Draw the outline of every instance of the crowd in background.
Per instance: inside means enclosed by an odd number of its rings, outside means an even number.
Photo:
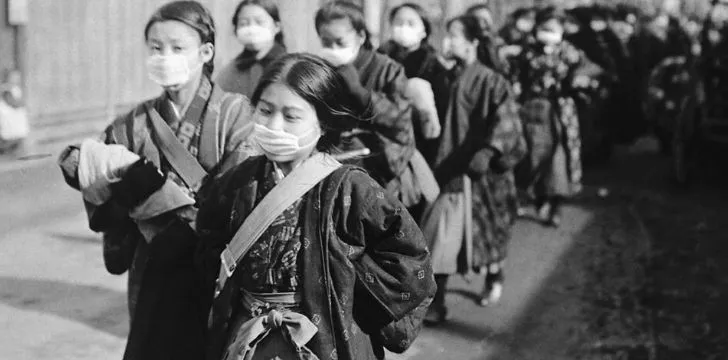
[[[530,212],[546,226],[559,227],[563,203],[581,191],[584,163],[608,160],[612,143],[629,143],[649,130],[642,103],[650,96],[671,96],[648,90],[652,75],[667,59],[680,58],[687,67],[723,51],[724,4],[716,2],[708,20],[685,16],[666,8],[648,16],[632,6],[594,6],[563,9],[546,5],[513,11],[504,27],[497,29],[488,5],[476,5],[445,23],[443,44],[430,43],[433,26],[426,11],[416,3],[401,4],[389,12],[391,36],[377,49],[373,46],[361,7],[347,2],[326,2],[312,19],[324,49],[316,55],[286,53],[280,15],[273,0],[243,0],[229,19],[244,50],[221,70],[213,72],[215,25],[207,10],[194,1],[173,2],[157,10],[145,27],[149,76],[166,91],[115,121],[98,141],[68,147],[59,161],[69,184],[83,192],[91,228],[104,233],[106,267],[114,273],[130,272],[131,331],[125,358],[193,358],[228,359],[282,356],[304,359],[382,359],[384,349],[404,352],[415,338],[422,322],[436,325],[448,320],[445,292],[450,274],[482,273],[485,280],[478,302],[485,307],[499,302],[505,281],[503,266],[516,217]],[[273,197],[286,204],[265,223],[255,211]],[[295,180],[311,187],[288,203],[280,190]],[[250,218],[264,224],[255,235],[238,231],[256,229]]]

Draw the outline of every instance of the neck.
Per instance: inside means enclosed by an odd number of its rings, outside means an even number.
[[[260,60],[267,56],[268,54],[272,49],[275,44],[275,42],[271,42],[273,43],[267,44],[262,48],[258,50],[255,54],[255,58],[256,60]]]
[[[471,53],[469,54],[465,58],[459,59],[458,58],[458,62],[462,65],[470,65],[478,61],[477,56],[477,54],[473,53]]]
[[[184,112],[182,110],[186,108],[189,104],[198,90],[202,76],[202,72],[200,72],[191,79],[185,84],[179,87],[180,88],[169,89],[166,91],[170,99],[178,110],[182,113]]]
[[[421,43],[419,43],[409,47],[402,47],[405,51],[406,54],[409,54],[417,50],[421,47]]]
[[[296,168],[301,165],[304,161],[312,156],[316,151],[314,150],[306,156],[301,157],[292,161],[286,162],[275,162],[276,166],[281,170],[284,176],[286,176],[292,172]]]

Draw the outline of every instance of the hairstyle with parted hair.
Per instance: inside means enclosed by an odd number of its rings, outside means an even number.
[[[363,11],[361,7],[348,1],[332,1],[322,6],[317,12],[315,16],[315,25],[317,33],[322,25],[335,20],[348,19],[351,23],[355,31],[360,33],[364,33],[365,40],[363,46],[366,49],[372,49],[371,36],[366,26],[366,23]]]
[[[286,55],[269,65],[257,86],[251,98],[251,103],[256,107],[263,93],[272,84],[283,84],[314,107],[323,133],[317,145],[318,150],[324,152],[333,152],[340,139],[342,133],[355,127],[359,119],[356,114],[362,114],[364,109],[358,109],[345,85],[345,80],[333,66],[320,57],[311,54],[301,53],[295,53]]]
[[[254,6],[258,6],[265,10],[271,17],[274,21],[280,24],[280,16],[278,6],[274,0],[242,0],[237,6],[233,14],[232,23],[235,29],[237,29],[238,23],[238,18],[239,14],[245,6],[253,5]],[[275,37],[275,41],[281,45],[284,45],[283,33],[281,29]]]
[[[423,23],[425,31],[425,37],[422,41],[427,41],[431,35],[432,29],[432,24],[429,18],[427,13],[423,7],[417,4],[413,3],[404,3],[392,9],[389,15],[389,22],[392,23],[397,14],[401,9],[406,8],[411,9],[417,13]]]
[[[148,40],[149,29],[156,23],[167,21],[179,21],[191,27],[198,33],[202,44],[210,43],[214,46],[216,33],[214,21],[208,9],[196,1],[175,1],[164,5],[155,11],[147,23],[144,30],[145,40]],[[208,77],[211,76],[214,70],[214,51],[213,56],[204,66],[203,71]]]

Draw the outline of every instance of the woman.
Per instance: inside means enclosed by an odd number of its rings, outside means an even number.
[[[457,65],[436,82],[438,109],[443,120],[443,132],[433,168],[442,192],[431,208],[426,212],[423,222],[423,230],[433,252],[433,267],[438,289],[427,318],[431,323],[440,323],[446,319],[445,294],[448,276],[455,273],[468,273],[474,269],[486,271],[485,284],[481,299],[482,306],[494,303],[499,300],[503,279],[502,263],[506,256],[507,246],[516,211],[516,191],[512,170],[524,154],[525,146],[515,102],[510,90],[510,85],[504,77],[485,66],[478,60],[479,32],[477,20],[469,16],[461,16],[449,21],[443,47],[445,56],[456,61]]]
[[[569,95],[575,88],[586,88],[591,81],[590,76],[595,76],[600,72],[599,68],[588,63],[584,55],[569,43],[563,40],[562,14],[551,7],[542,10],[537,15],[534,33],[537,43],[526,50],[519,58],[519,83],[522,90],[520,101],[523,106],[522,116],[529,146],[529,159],[524,164],[524,175],[520,180],[525,188],[534,187],[538,212],[545,223],[552,226],[559,226],[561,205],[564,199],[580,191],[582,173],[580,152],[581,148],[578,117],[575,102]]]
[[[428,43],[431,34],[432,26],[425,11],[420,5],[412,3],[404,3],[392,9],[389,16],[392,38],[377,50],[398,62],[404,67],[406,78],[421,78],[431,83],[438,75],[446,70],[438,60],[437,50]]]
[[[399,201],[392,197],[361,169],[340,164],[330,155],[342,131],[348,131],[357,120],[354,114],[361,109],[347,94],[345,80],[326,62],[312,55],[292,54],[279,59],[267,70],[253,96],[255,129],[250,142],[265,155],[251,158],[210,186],[205,193],[197,221],[198,231],[203,235],[209,275],[217,276],[218,291],[211,316],[208,359],[271,358],[302,359],[382,359],[384,346],[393,351],[404,351],[415,337],[434,288],[428,252],[420,230]],[[246,239],[248,251],[228,257],[227,250],[238,248],[238,239]],[[264,210],[273,202],[283,204],[274,213]],[[218,271],[223,264],[231,271]]]
[[[80,148],[73,146],[62,153],[60,163],[67,181],[81,190],[85,199],[91,230],[104,232],[104,254],[107,268],[117,275],[129,270],[129,302],[131,325],[124,359],[201,359],[205,353],[203,342],[208,304],[200,290],[202,282],[192,260],[198,239],[191,226],[197,211],[194,198],[202,180],[233,167],[246,157],[243,144],[251,128],[249,101],[240,95],[226,93],[210,81],[215,51],[215,26],[208,10],[195,1],[175,1],[160,7],[148,21],[144,33],[149,55],[147,62],[149,77],[165,90],[158,98],[144,102],[128,113],[115,120],[103,133],[100,143],[87,139]]]
[[[477,4],[468,8],[465,14],[470,16],[477,20],[479,31],[479,51],[482,53],[477,57],[487,66],[505,76],[508,76],[509,72],[507,64],[507,55],[513,52],[517,53],[517,47],[511,47],[505,46],[505,41],[496,35],[493,30],[493,19],[488,4]]]
[[[415,132],[417,148],[428,161],[432,160],[436,146],[436,139],[440,133],[440,122],[438,118],[431,85],[435,78],[446,70],[440,61],[437,52],[428,42],[432,27],[423,8],[419,5],[411,3],[405,3],[391,10],[389,20],[391,25],[392,39],[380,47],[377,51],[387,55],[402,65],[408,78],[407,96],[415,109],[415,125],[418,131]],[[423,79],[425,83],[414,79]]]
[[[340,140],[337,146],[346,151],[356,151],[366,147],[373,155],[363,158],[361,165],[392,194],[399,198],[409,209],[436,197],[438,190],[424,159],[416,153],[412,116],[412,108],[405,95],[408,82],[403,67],[388,57],[375,52],[370,41],[362,9],[358,6],[347,2],[329,2],[317,11],[315,25],[323,47],[321,55],[334,66],[345,80],[347,91],[358,107],[366,110],[361,116],[365,121],[359,123],[356,129]]]
[[[278,8],[274,0],[244,0],[236,7],[232,20],[236,35],[243,47],[243,51],[217,75],[216,80],[223,90],[244,95],[249,98],[256,86],[266,66],[286,53]]]

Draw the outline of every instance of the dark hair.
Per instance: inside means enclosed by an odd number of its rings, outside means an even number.
[[[466,10],[465,14],[467,15],[471,15],[475,16],[477,12],[483,10],[487,11],[490,15],[490,19],[491,23],[489,25],[490,29],[494,26],[493,21],[493,16],[492,12],[487,4],[481,4],[476,4],[471,6]],[[486,29],[481,29],[484,30]]]
[[[216,33],[214,21],[208,9],[196,1],[175,1],[164,5],[157,10],[151,17],[147,23],[144,30],[145,40],[148,40],[148,34],[151,27],[157,22],[172,21],[179,21],[193,28],[198,33],[202,44],[209,43],[215,46],[215,33]],[[213,56],[204,66],[203,71],[208,76],[212,75],[214,68],[214,51]]]
[[[409,8],[416,12],[420,18],[424,25],[425,31],[425,37],[422,41],[427,41],[431,35],[432,29],[432,23],[428,17],[427,13],[423,7],[417,4],[413,3],[404,3],[392,9],[389,16],[389,22],[392,23],[396,15],[401,9],[405,8]]]
[[[274,21],[280,24],[280,18],[278,6],[274,0],[242,0],[237,6],[234,12],[232,19],[232,24],[236,30],[238,25],[237,23],[239,14],[245,6],[251,5],[258,6],[264,9]],[[280,31],[276,34],[275,39],[276,42],[282,45],[284,44],[283,32]]]
[[[365,40],[363,46],[366,49],[372,49],[371,36],[367,28],[362,8],[355,4],[345,1],[334,1],[326,4],[319,9],[315,16],[315,24],[317,32],[319,32],[319,28],[324,24],[335,20],[344,19],[348,19],[351,23],[355,31],[360,32],[364,32],[365,36]]]
[[[552,20],[556,20],[563,24],[565,15],[564,12],[552,6],[548,6],[538,11],[536,15],[533,32],[537,31],[537,28],[544,24],[544,23],[548,22]]]
[[[483,35],[480,28],[479,22],[475,16],[471,15],[462,15],[451,19],[446,24],[446,28],[449,29],[455,22],[462,24],[464,37],[469,41],[478,41],[477,53],[477,57],[479,61],[497,72],[504,73],[506,67],[495,52],[494,40],[491,37]]]
[[[323,59],[315,55],[303,53],[294,53],[285,55],[268,66],[251,97],[251,103],[256,107],[266,88],[272,84],[277,83],[284,84],[295,93],[313,106],[317,114],[323,133],[317,145],[318,151],[331,152],[339,142],[342,132],[350,130],[355,127],[358,118],[355,114],[361,113],[347,90],[344,79],[334,67]]]
[[[514,11],[511,16],[511,21],[516,21],[524,16],[533,15],[537,12],[536,11],[533,7],[521,7]]]

